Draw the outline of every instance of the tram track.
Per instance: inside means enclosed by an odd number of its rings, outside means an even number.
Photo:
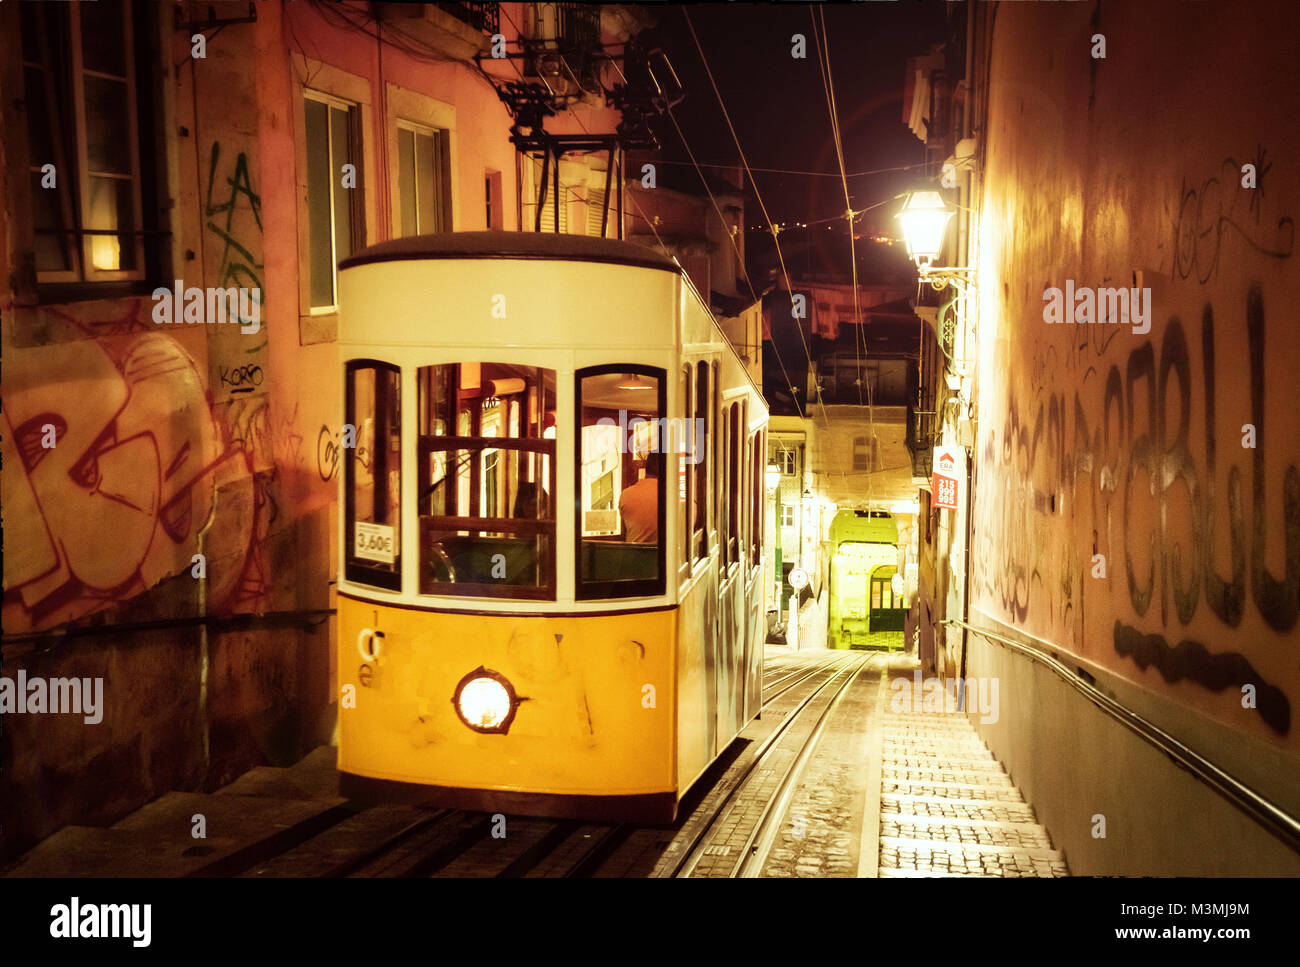
[[[816,747],[824,726],[852,685],[871,665],[872,655],[855,664],[851,661],[837,662],[831,676],[811,690],[766,738],[724,795],[692,833],[676,859],[656,869],[652,875],[662,877],[688,878],[696,875],[702,865],[709,867],[703,875],[714,876],[756,875],[761,869],[784,810],[775,808],[778,799],[788,806],[788,791],[793,790],[803,765]],[[782,773],[774,796],[747,796],[752,786],[774,769],[774,762],[783,753],[794,756],[791,763]],[[756,804],[758,817],[749,827],[741,849],[720,841],[738,829],[745,819],[744,810]],[[805,737],[797,743],[797,751],[782,748],[786,739],[798,736],[797,724],[803,722],[810,710],[819,710]],[[734,811],[739,813],[735,828],[724,825]],[[815,701],[829,689],[833,689],[824,703]],[[759,837],[763,837],[763,854],[757,855]]]

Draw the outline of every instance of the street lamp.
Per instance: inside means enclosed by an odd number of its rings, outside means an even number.
[[[929,282],[934,289],[939,290],[950,284],[961,286],[974,286],[969,277],[970,267],[937,267],[933,264],[941,252],[949,221],[955,213],[955,209],[948,205],[937,190],[919,190],[908,193],[901,209],[895,216],[900,223],[909,257],[915,262],[921,279]]]
[[[769,492],[775,491],[779,484],[781,475],[781,469],[779,465],[775,464],[768,464],[766,471],[766,485]]]

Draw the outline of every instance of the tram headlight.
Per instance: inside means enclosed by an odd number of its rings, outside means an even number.
[[[453,695],[452,702],[459,717],[466,726],[477,732],[506,734],[513,720],[520,700],[509,681],[499,673],[481,666],[462,678]]]

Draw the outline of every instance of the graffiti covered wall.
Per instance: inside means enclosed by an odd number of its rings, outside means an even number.
[[[1220,4],[1106,6],[999,8],[991,61],[981,238],[979,363],[972,608],[1223,725],[1300,754],[1300,400],[1293,292],[1300,281],[1294,219],[1300,211],[1300,139],[1294,122],[1300,73],[1286,44],[1260,50],[1234,8]],[[1048,323],[1044,292],[1071,287],[1150,289],[1150,323]],[[1274,3],[1269,15],[1300,29],[1296,8]],[[1106,58],[1091,56],[1096,33],[1106,36]]]
[[[4,342],[0,416],[0,500],[4,517],[3,667],[6,675],[99,677],[104,682],[103,722],[79,728],[54,716],[6,715],[0,729],[0,858],[25,847],[64,823],[111,823],[149,799],[175,789],[212,789],[257,764],[288,765],[331,738],[334,715],[330,674],[333,485],[317,473],[315,430],[336,406],[333,345],[299,360],[296,264],[269,258],[267,237],[293,240],[297,233],[295,198],[282,187],[285,165],[268,163],[266,127],[286,138],[288,68],[278,11],[264,6],[256,23],[230,26],[195,59],[169,8],[156,17],[169,113],[162,124],[170,175],[162,189],[173,211],[165,237],[167,278],[204,291],[232,287],[254,293],[255,327],[240,304],[241,326],[177,317],[161,325],[151,295],[113,293],[63,302],[18,283],[24,213],[31,203],[12,180],[4,183],[3,217],[19,250],[6,250],[0,305]],[[5,142],[20,145],[26,119],[6,115]]]

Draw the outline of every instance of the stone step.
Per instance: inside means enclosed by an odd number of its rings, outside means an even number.
[[[243,796],[172,792],[138,810],[111,827],[68,826],[56,831],[18,860],[8,876],[175,876],[226,875],[256,861],[261,854],[272,854],[303,841],[348,817],[342,799],[315,801]],[[194,839],[195,815],[203,815],[206,837]]]
[[[218,796],[227,794],[287,799],[332,799],[338,796],[337,748],[322,745],[295,764],[285,768],[269,766],[255,767],[215,792]]]
[[[936,755],[927,756],[914,754],[902,755],[891,755],[887,753],[883,757],[883,765],[888,767],[926,769],[941,771],[952,769],[971,772],[988,772],[1004,775],[1005,771],[999,762],[990,755],[986,758],[980,758],[951,755],[940,756]]]
[[[1049,847],[1028,847],[982,844],[941,840],[891,837],[880,836],[882,850],[887,848],[901,851],[959,854],[967,857],[988,854],[1010,854],[1027,856],[1031,859],[1062,862],[1063,858],[1060,852]]]
[[[986,771],[974,771],[950,769],[911,769],[894,767],[887,764],[882,767],[882,777],[895,782],[910,782],[930,785],[989,786],[1001,789],[1015,789],[1014,784],[1005,774]]]
[[[938,818],[964,818],[1035,823],[1035,817],[1031,807],[1023,803],[1013,803],[990,800],[959,799],[903,794],[883,793],[882,798],[882,814],[914,814],[932,815]],[[947,817],[945,813],[953,813],[953,817]]]
[[[1024,800],[1017,789],[1011,784],[1004,787],[983,783],[925,782],[902,779],[893,780],[882,777],[882,794],[915,795],[946,799],[973,801],[992,801],[1024,804]]]
[[[906,813],[889,813],[887,819],[903,824],[909,824],[915,826],[943,826],[968,827],[973,829],[990,828],[1004,829],[1008,831],[1029,832],[1040,832],[1046,836],[1046,830],[1035,822],[1012,822],[961,817],[948,817]]]

